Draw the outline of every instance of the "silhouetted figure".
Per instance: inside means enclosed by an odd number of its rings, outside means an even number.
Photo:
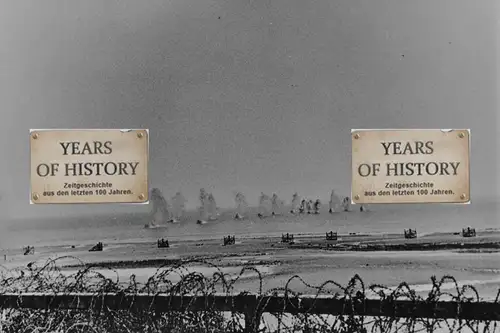
[[[314,203],[312,199],[310,199],[309,201],[308,199],[307,206],[307,214],[311,214],[314,213]]]
[[[299,193],[294,193],[292,197],[292,208],[290,212],[290,213],[295,214],[299,212],[300,212],[300,208],[301,204],[300,198],[298,194]]]
[[[302,214],[305,212],[307,203],[305,199],[304,198],[301,202],[300,208],[299,209],[299,213]]]
[[[321,203],[319,199],[317,199],[314,204],[314,214],[318,214],[320,213]]]
[[[345,197],[343,200],[342,204],[344,212],[349,212],[350,210],[350,197]]]

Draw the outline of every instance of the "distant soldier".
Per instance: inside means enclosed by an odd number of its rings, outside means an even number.
[[[342,205],[345,212],[351,211],[350,210],[350,197],[345,197],[343,200],[343,201]]]
[[[314,212],[315,214],[319,214],[319,212],[321,207],[321,203],[319,199],[317,199],[314,204]]]
[[[314,203],[312,199],[310,199],[307,203],[307,213],[310,214],[314,213]]]
[[[305,199],[304,198],[301,202],[300,208],[299,209],[299,213],[304,213],[306,209],[306,206],[307,204]]]

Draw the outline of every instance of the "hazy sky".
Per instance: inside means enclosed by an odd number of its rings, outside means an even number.
[[[233,206],[233,191],[243,191],[251,203],[256,203],[259,192],[276,193],[289,202],[293,192],[326,199],[333,187],[346,196],[350,190],[350,128],[472,128],[472,201],[497,195],[496,158],[499,151],[497,133],[497,0],[441,0],[171,0],[133,0],[37,1],[5,0],[0,3],[0,99],[2,103],[0,181],[2,185],[2,213],[15,217],[87,212],[89,207],[29,206],[29,128],[149,128],[151,132],[151,181],[169,197],[180,189],[192,205],[197,205],[198,189],[203,187],[212,192],[221,206]],[[93,206],[90,211],[131,210],[125,207]]]

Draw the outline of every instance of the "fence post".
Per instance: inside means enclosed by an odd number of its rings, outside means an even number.
[[[244,304],[243,308],[243,312],[245,324],[244,331],[246,333],[255,333],[258,331],[260,324],[260,313],[258,310],[257,295],[240,295],[236,297]]]

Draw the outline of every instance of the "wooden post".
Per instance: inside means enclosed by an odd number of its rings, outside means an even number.
[[[243,312],[245,324],[244,331],[246,333],[256,333],[259,328],[261,319],[260,312],[258,310],[258,306],[257,295],[237,295],[236,298],[236,302],[243,302],[239,304],[244,304],[243,308]]]

